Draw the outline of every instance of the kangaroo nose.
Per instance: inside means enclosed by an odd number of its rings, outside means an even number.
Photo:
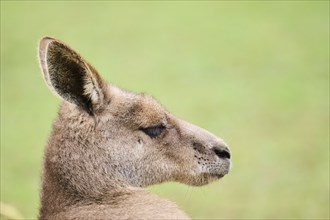
[[[231,157],[229,149],[227,147],[223,148],[222,146],[222,148],[217,146],[213,147],[212,149],[216,155],[220,158],[225,158],[230,159]]]

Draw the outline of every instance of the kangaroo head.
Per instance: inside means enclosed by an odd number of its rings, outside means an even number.
[[[115,187],[142,187],[167,181],[178,181],[186,184],[199,186],[221,178],[229,172],[230,166],[230,153],[226,144],[219,138],[209,132],[176,117],[165,109],[155,100],[148,96],[125,91],[107,83],[101,78],[95,69],[78,54],[63,43],[53,38],[45,37],[40,41],[39,50],[39,60],[44,77],[49,88],[63,100],[58,117],[54,124],[53,129],[46,152],[45,165],[48,175],[56,176],[53,181],[57,181],[67,189],[86,196],[100,197],[110,190]]]

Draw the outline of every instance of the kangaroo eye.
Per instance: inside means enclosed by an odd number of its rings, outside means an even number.
[[[161,124],[161,125],[154,126],[145,128],[140,128],[140,130],[141,130],[150,137],[153,138],[157,137],[158,136],[162,133],[165,128],[165,126]]]

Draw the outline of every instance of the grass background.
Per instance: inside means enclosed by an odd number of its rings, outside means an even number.
[[[256,219],[329,219],[329,1],[274,1],[148,2],[74,1],[70,2],[50,1],[1,1],[1,200],[16,207],[26,218],[35,219],[38,211],[38,196],[40,170],[43,150],[60,102],[47,88],[41,76],[36,57],[38,40],[45,35],[53,36],[66,42],[79,52],[96,67],[106,80],[129,90],[151,94],[176,115],[207,129],[225,139],[231,147],[233,158],[232,172],[222,180],[201,188],[196,188],[174,183],[165,183],[148,189],[174,201],[193,218]]]

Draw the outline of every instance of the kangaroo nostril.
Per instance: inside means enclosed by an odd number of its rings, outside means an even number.
[[[230,159],[231,157],[229,149],[227,148],[213,147],[212,149],[219,158],[225,158]]]

